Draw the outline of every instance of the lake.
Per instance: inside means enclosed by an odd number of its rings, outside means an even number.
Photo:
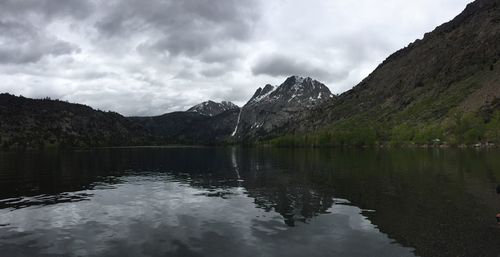
[[[500,198],[495,189],[500,180],[500,150],[420,149],[345,149],[201,148],[120,148],[110,149],[0,153],[0,257],[30,256],[250,256],[499,256],[500,252],[500,229],[496,227],[495,214],[500,212]]]

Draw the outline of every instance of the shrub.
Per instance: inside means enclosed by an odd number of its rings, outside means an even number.
[[[415,129],[409,125],[407,124],[402,124],[393,128],[391,134],[391,142],[390,142],[392,146],[399,146],[403,144],[407,144],[413,141],[413,139],[415,135]]]

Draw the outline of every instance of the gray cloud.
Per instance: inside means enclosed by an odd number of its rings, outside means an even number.
[[[226,73],[228,69],[227,67],[223,66],[214,66],[216,67],[211,67],[203,70],[200,72],[203,76],[208,77],[218,77]]]
[[[2,17],[15,17],[26,20],[33,16],[37,16],[42,18],[51,20],[51,19],[63,17],[70,17],[78,19],[82,19],[88,17],[92,12],[94,7],[91,1],[83,0],[2,0],[0,3],[0,13]]]
[[[205,51],[199,56],[200,60],[206,63],[225,63],[233,61],[242,58],[242,54],[238,49],[230,48],[232,47],[227,47],[215,46],[206,51]]]
[[[181,1],[173,0],[160,1],[156,0],[145,2],[141,0],[127,0],[114,2],[107,7],[111,12],[102,17],[96,24],[101,36],[108,37],[119,37],[124,35],[139,34],[148,31],[152,32],[140,47],[150,49],[160,53],[165,52],[173,56],[180,55],[195,56],[216,46],[221,42],[246,40],[250,37],[254,22],[258,17],[258,1],[254,0],[243,1],[233,0],[185,0]]]
[[[72,44],[47,35],[44,32],[29,24],[24,24],[8,21],[0,21],[0,31],[2,32],[0,35],[0,63],[7,64],[11,63],[15,64],[36,62],[45,56],[57,56],[70,54],[79,51],[78,47]]]
[[[470,0],[422,0],[410,2],[403,0],[386,0],[381,6],[380,1],[370,0],[349,1],[299,0],[103,0],[0,0],[0,91],[31,97],[50,97],[88,104],[95,108],[117,111],[125,115],[154,115],[181,110],[205,100],[229,100],[241,105],[245,103],[257,87],[267,84],[280,84],[286,76],[293,74],[313,77],[325,83],[336,94],[351,88],[368,74],[391,53],[413,41],[440,24],[452,18],[460,12]]]
[[[337,81],[346,78],[350,72],[346,71],[335,71],[328,67],[322,67],[310,62],[306,60],[297,59],[297,57],[293,57],[277,54],[273,54],[260,57],[252,68],[252,73],[255,75],[267,75],[275,77],[284,77],[293,75],[308,76],[316,78],[325,81]]]

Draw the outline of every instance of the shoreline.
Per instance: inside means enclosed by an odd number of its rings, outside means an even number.
[[[60,147],[56,146],[40,148],[32,147],[20,148],[0,149],[0,153],[26,151],[52,151],[69,150],[76,151],[95,150],[118,149],[152,149],[156,148],[159,149],[163,148],[167,149],[184,148],[230,148],[234,147],[245,148],[270,148],[307,149],[387,149],[475,149],[479,150],[488,149],[499,149],[500,147],[495,144],[484,144],[464,145],[466,144],[456,145],[443,144],[437,145],[426,145],[404,144],[395,146],[388,144],[380,144],[368,146],[352,146],[348,145],[340,146],[330,146],[326,145],[322,146],[314,145],[274,145],[266,143],[267,144],[254,143],[256,144],[231,144],[209,145],[142,145],[120,146],[107,146],[85,147]]]

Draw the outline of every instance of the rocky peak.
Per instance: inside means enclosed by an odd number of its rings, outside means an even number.
[[[236,109],[240,108],[239,107],[231,102],[227,101],[223,101],[219,103],[210,100],[205,102],[204,102],[194,106],[187,110],[187,112],[195,112],[204,115],[210,116],[214,116],[226,111]]]
[[[309,77],[304,78],[299,76],[292,76],[284,80],[286,81],[277,87],[268,84],[263,88],[259,88],[247,104],[246,106],[258,104],[264,102],[285,102],[289,104],[308,106],[313,105],[333,97],[329,89],[322,83]]]
[[[261,102],[261,100],[265,98],[271,93],[275,90],[275,87],[269,84],[268,84],[263,88],[259,87],[249,101],[248,104]]]
[[[307,77],[292,76],[288,78],[279,86],[266,85],[264,88],[259,88],[250,100],[241,110],[237,124],[233,133],[233,137],[237,140],[246,140],[266,137],[279,130],[294,120],[295,117],[304,111],[328,100],[334,97],[325,85],[311,78]]]
[[[329,89],[325,85],[320,82],[309,77],[304,78],[297,76],[293,76],[286,79],[284,83],[277,89],[274,95],[279,95],[288,96],[298,101],[308,101],[313,102],[319,100],[324,100],[333,97]]]

